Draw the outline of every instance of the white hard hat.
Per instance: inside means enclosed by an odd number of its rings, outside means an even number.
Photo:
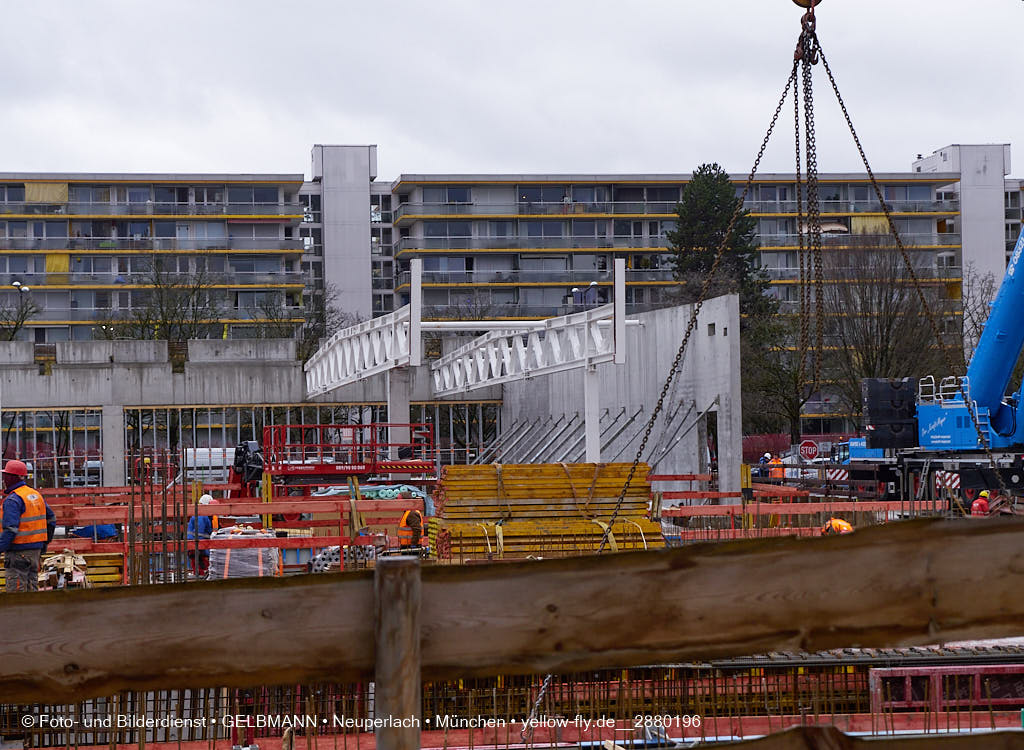
[[[213,499],[212,495],[208,494],[203,494],[199,500],[199,504],[209,504],[213,503]]]
[[[768,452],[766,452],[763,457],[767,459],[771,459],[772,457],[770,453]]]

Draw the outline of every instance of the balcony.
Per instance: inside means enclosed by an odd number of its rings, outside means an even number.
[[[937,280],[948,281],[962,278],[962,266],[926,266],[924,267],[915,267],[914,271],[919,280]],[[827,281],[832,281],[863,278],[865,274],[872,272],[870,266],[862,267],[836,267],[828,266],[823,270]],[[799,280],[799,268],[781,267],[763,267],[762,269],[771,281]]]
[[[214,251],[277,250],[290,253],[303,253],[303,245],[301,239],[261,239],[239,238],[195,239],[159,238],[138,236],[131,238],[87,238],[83,237],[65,238],[0,238],[0,250],[10,250],[83,252],[87,251],[116,253],[120,251]]]
[[[563,202],[552,202],[462,203],[403,203],[394,211],[394,224],[425,217],[446,216],[557,216],[584,218],[588,215],[674,215],[677,202]]]
[[[667,252],[668,240],[664,237],[644,237],[622,236],[605,237],[585,236],[549,237],[512,236],[502,237],[464,237],[444,236],[442,237],[403,237],[398,241],[399,252],[414,252],[420,250],[495,250],[499,249],[522,250],[555,249],[642,249],[649,248]]]
[[[22,273],[0,274],[0,287],[9,287],[15,280],[33,289],[45,287],[92,286],[117,288],[123,286],[152,286],[153,275],[149,272],[128,272],[124,273],[108,272],[95,273],[73,272],[52,272],[50,273]],[[237,287],[258,285],[263,286],[304,285],[307,277],[301,272],[280,272],[276,273],[231,271],[226,273],[213,273],[203,274],[207,285]],[[169,284],[176,278],[188,279],[193,277],[188,273],[178,274],[168,272],[165,274]]]
[[[473,304],[461,305],[424,305],[422,315],[424,320],[474,320],[497,319],[514,319],[535,320],[561,316],[584,311],[600,305],[576,305],[570,304],[548,305],[530,305],[514,303],[504,304],[483,304],[477,305]],[[658,304],[640,304],[626,303],[626,313],[630,315],[670,306],[670,303]]]
[[[488,271],[424,271],[422,280],[424,284],[452,285],[459,284],[476,284],[480,285],[501,284],[534,284],[573,285],[588,284],[593,281],[603,284],[612,284],[614,275],[609,271],[584,270],[544,271],[526,271],[520,270]],[[673,270],[663,270],[626,270],[626,284],[675,282]],[[407,286],[411,283],[411,273],[407,271],[398,274],[398,287]]]
[[[944,213],[957,213],[960,209],[958,200],[931,200],[925,201],[887,200],[886,205],[890,212],[903,213],[937,212]],[[865,201],[845,200],[820,200],[820,210],[822,214],[838,214],[881,213],[883,209],[877,198]],[[744,208],[754,214],[797,214],[797,204],[795,200],[785,201],[759,201],[747,199],[744,203]],[[807,207],[805,202],[803,210],[806,215]]]
[[[62,321],[100,323],[111,322],[115,324],[121,319],[131,320],[133,309],[89,308],[82,307],[68,308],[48,307],[33,315],[29,322],[51,322]],[[235,308],[225,307],[216,311],[213,322],[242,319],[247,320],[268,319],[267,310],[262,308]],[[303,321],[303,312],[301,308],[281,308],[275,312],[275,320],[293,321],[297,323]]]
[[[877,247],[895,247],[895,240],[892,234],[853,234],[840,233],[821,235],[824,249],[856,247],[868,248]],[[900,238],[904,245],[910,247],[936,246],[956,247],[961,245],[961,235],[957,233],[901,233]],[[800,235],[794,234],[764,234],[754,237],[759,248],[774,247],[792,249],[799,249]],[[805,235],[804,242],[808,240]]]
[[[53,215],[110,217],[129,216],[195,216],[206,217],[230,215],[258,216],[303,217],[303,206],[299,203],[230,203],[210,204],[145,202],[141,203],[98,203],[82,202],[50,203],[21,202],[17,203],[0,203],[0,215]]]

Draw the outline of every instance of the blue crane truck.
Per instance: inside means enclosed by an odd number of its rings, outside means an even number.
[[[888,480],[897,483],[900,497],[929,499],[935,487],[935,472],[954,477],[968,509],[972,498],[984,488],[996,492],[1003,488],[1014,498],[1024,496],[1024,385],[1008,394],[1012,374],[1024,344],[1024,231],[1018,239],[986,323],[964,376],[949,375],[936,382],[933,376],[898,380],[866,379],[862,388],[867,450],[881,450],[892,467]]]

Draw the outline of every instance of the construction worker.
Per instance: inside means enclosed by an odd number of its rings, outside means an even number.
[[[0,551],[5,553],[6,592],[38,591],[38,578],[41,554],[53,537],[56,526],[56,516],[38,491],[26,484],[28,473],[26,464],[18,460],[8,460],[1,470],[5,496],[3,503],[3,529],[0,535]]]
[[[399,547],[404,548],[419,547],[423,528],[423,517],[421,511],[414,509],[408,509],[402,516],[399,524],[398,531]]]
[[[187,528],[187,539],[192,541],[196,539],[207,540],[211,538],[213,532],[219,530],[219,518],[216,514],[211,516],[199,516],[190,518]],[[208,550],[199,550],[198,567],[195,558],[195,544],[189,546],[188,553],[191,565],[199,577],[205,577],[208,571],[210,555]],[[209,494],[203,494],[199,501],[200,505],[218,504],[216,500]]]
[[[776,457],[771,458],[768,463],[770,467],[769,474],[771,479],[785,479],[785,469],[782,460],[777,455]]]
[[[838,535],[852,533],[854,529],[851,524],[844,520],[832,517],[828,520],[821,530],[821,535],[825,536],[830,535]]]
[[[987,490],[982,490],[977,497],[971,504],[971,516],[988,516],[990,511],[989,498],[991,493]]]

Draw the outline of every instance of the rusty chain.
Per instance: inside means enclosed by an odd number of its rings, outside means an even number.
[[[958,369],[942,336],[934,314],[928,302],[908,252],[902,241],[880,187],[869,164],[867,157],[827,60],[818,43],[817,48],[822,63],[875,193],[884,213],[886,220],[923,309],[926,315],[931,329],[949,372],[954,373]],[[958,378],[958,391],[963,399],[976,432],[980,444],[994,472],[1000,488],[1000,493],[1007,497],[1011,496],[999,469],[998,463],[991,451],[987,437],[982,429],[973,403],[968,396],[964,384],[964,378]],[[922,481],[926,481],[928,477],[922,477]]]

